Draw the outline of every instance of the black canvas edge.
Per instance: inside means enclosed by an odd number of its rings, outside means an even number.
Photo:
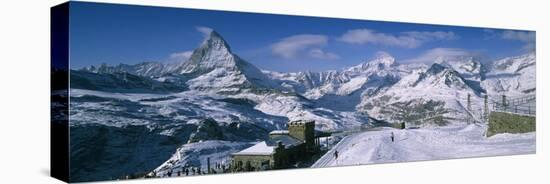
[[[70,182],[69,135],[69,121],[68,117],[69,103],[68,88],[69,90],[69,7],[70,3],[68,2],[50,8],[50,58],[51,62],[50,73],[50,104],[50,126],[50,176],[65,182]]]

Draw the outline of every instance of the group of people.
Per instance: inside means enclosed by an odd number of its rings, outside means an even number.
[[[199,167],[192,167],[186,166],[180,169],[171,169],[167,171],[160,175],[155,171],[151,172],[151,177],[165,177],[180,176],[184,176],[201,175],[213,173],[213,174],[226,172],[229,170],[230,166],[226,166],[225,164],[216,162],[214,165],[214,168],[211,168],[210,171],[205,170],[201,170],[201,168]]]

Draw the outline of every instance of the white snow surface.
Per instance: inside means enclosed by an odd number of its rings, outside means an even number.
[[[139,125],[162,126],[165,124],[155,121],[155,116],[159,115],[164,118],[173,120],[173,124],[193,124],[206,117],[212,118],[218,122],[227,123],[239,121],[254,123],[269,130],[278,128],[286,124],[286,118],[279,116],[272,116],[253,109],[253,106],[248,107],[234,104],[222,101],[226,97],[212,94],[206,94],[195,91],[187,91],[179,93],[163,94],[144,94],[116,93],[78,89],[71,89],[69,96],[74,97],[92,96],[118,100],[119,102],[129,101],[123,106],[114,104],[113,100],[102,102],[89,101],[83,102],[71,102],[71,125],[91,123],[98,123],[110,126],[121,127],[127,125]],[[111,112],[121,112],[126,113],[139,114],[142,118],[133,118],[126,116],[111,115]],[[136,112],[130,112],[134,107]],[[152,99],[158,99],[160,100],[148,101]],[[171,132],[167,129],[166,133]]]
[[[390,128],[385,128],[375,131],[368,131],[348,136],[343,139],[334,147],[315,163],[312,167],[324,167],[354,165],[384,163],[417,161],[460,158],[524,154],[534,154],[536,151],[536,137],[535,132],[518,134],[500,134],[487,138],[484,135],[486,129],[485,125],[472,124],[465,126],[452,126],[435,128],[417,129],[406,129],[402,130]],[[395,142],[391,142],[391,134],[393,131],[395,138]],[[338,159],[334,159],[334,151],[338,151]]]

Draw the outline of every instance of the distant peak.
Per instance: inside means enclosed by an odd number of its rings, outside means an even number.
[[[438,63],[433,63],[430,68],[425,72],[428,73],[429,73],[434,75],[439,73],[447,69],[448,68],[443,65]]]
[[[381,51],[377,52],[376,51],[375,58],[376,59],[394,59],[394,57],[389,54],[389,53]]]
[[[375,55],[375,56],[374,60],[370,61],[370,63],[375,64],[381,64],[387,67],[394,65],[395,61],[395,58],[388,53],[386,52],[377,52]]]
[[[230,47],[225,40],[219,33],[214,30],[212,30],[209,35],[208,37],[203,43],[201,47],[205,47],[209,48],[218,49],[224,48],[228,50],[230,53]]]

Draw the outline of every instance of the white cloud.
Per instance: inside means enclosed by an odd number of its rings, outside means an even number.
[[[301,35],[296,35],[285,38],[280,41],[275,43],[271,45],[271,52],[275,55],[283,58],[288,59],[296,58],[301,52],[306,51],[310,51],[308,55],[315,57],[322,57],[328,55],[319,48],[325,46],[328,42],[328,37],[324,35],[306,34],[299,34]],[[334,54],[328,53],[329,56]]]
[[[432,63],[441,57],[450,57],[471,56],[476,56],[477,54],[473,52],[458,48],[435,48],[429,50],[418,56],[414,58],[408,59],[401,61],[404,63]]]
[[[453,32],[445,32],[441,31],[429,32],[422,32],[416,31],[402,32],[398,34],[391,34],[378,32],[374,30],[368,29],[356,29],[352,30],[349,30],[340,37],[339,40],[347,43],[358,44],[371,44],[402,47],[409,48],[415,48],[421,45],[426,42],[430,41],[441,40],[450,40],[458,38]]]
[[[516,41],[524,43],[524,45],[520,48],[525,51],[530,51],[535,50],[536,46],[536,33],[533,31],[518,31],[510,30],[500,31],[493,29],[484,29],[484,32],[485,40],[496,39],[500,39],[507,40]]]
[[[536,48],[536,44],[533,42],[529,43],[526,43],[526,44],[522,46],[522,49],[526,51],[534,51]]]
[[[191,56],[193,52],[194,51],[182,51],[184,52],[179,52],[170,54],[170,59],[173,60],[180,61],[184,61],[188,60]]]
[[[340,57],[340,56],[334,53],[323,51],[322,49],[316,48],[314,48],[308,51],[310,52],[308,53],[310,57],[320,59],[332,60],[339,59]]]
[[[197,26],[195,27],[198,32],[202,33],[204,37],[208,37],[213,30],[212,28],[201,26]]]
[[[535,32],[521,31],[512,31],[508,30],[503,32],[502,31],[501,37],[502,39],[515,40],[527,43],[531,43],[535,42],[536,38],[536,36]]]
[[[202,34],[203,38],[202,42],[201,43],[201,44],[205,42],[210,36],[210,34],[215,30],[209,27],[201,26],[195,26],[195,29]]]
[[[536,34],[535,32],[527,31],[516,31],[506,30],[508,31],[503,31],[500,36],[502,39],[519,41],[525,43],[525,45],[521,47],[523,48],[521,49],[529,51],[537,49],[536,48]]]
[[[405,36],[411,37],[421,41],[425,41],[442,40],[451,40],[456,39],[459,37],[453,33],[455,32],[446,32],[442,31],[428,32],[410,31],[408,32],[402,32],[401,34]]]

